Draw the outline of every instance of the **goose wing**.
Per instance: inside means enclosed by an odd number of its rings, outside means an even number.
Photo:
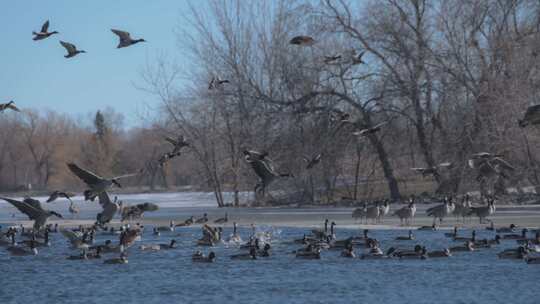
[[[47,33],[49,26],[49,20],[48,20],[42,25],[41,32],[42,33]]]
[[[67,50],[67,52],[71,54],[76,52],[76,48],[75,45],[72,44],[67,42],[61,41],[60,40],[60,44]]]
[[[103,181],[103,178],[90,171],[80,168],[79,166],[74,163],[68,163],[67,165],[68,167],[71,171],[73,173],[88,185],[93,185]]]
[[[506,161],[499,157],[494,157],[490,162],[494,164],[496,166],[503,169],[511,171],[515,170],[515,168]]]
[[[110,30],[119,37],[121,41],[127,41],[125,42],[131,41],[130,33],[129,32],[113,29]]]
[[[130,177],[139,175],[140,174],[143,172],[143,169],[139,170],[138,172],[134,173],[127,174],[119,176],[113,177],[112,180],[116,180]]]
[[[165,136],[165,140],[171,144],[171,145],[176,146],[178,145],[179,141],[176,140],[172,138],[167,136],[166,138]]]
[[[34,220],[38,218],[42,215],[43,215],[43,209],[39,205],[37,209],[33,204],[32,204],[25,201],[21,201],[10,199],[11,198],[0,197],[0,199],[7,201],[9,203],[15,207],[21,212],[28,216],[30,220],[31,219]]]
[[[55,192],[51,193],[49,197],[46,201],[48,203],[55,201],[59,196],[59,191],[53,191]]]
[[[99,203],[104,210],[108,205],[113,204],[107,192],[106,191],[102,191],[98,196]]]
[[[12,103],[10,104],[6,107],[17,112],[21,112],[19,108],[18,108]]]

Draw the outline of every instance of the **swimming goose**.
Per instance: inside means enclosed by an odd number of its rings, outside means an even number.
[[[435,224],[437,219],[439,219],[440,223],[442,223],[443,219],[453,213],[455,206],[453,203],[451,198],[449,199],[445,198],[444,203],[428,209],[426,211],[427,216],[433,216],[433,224]]]
[[[157,251],[162,250],[175,249],[176,247],[176,240],[173,239],[169,242],[171,243],[163,244],[157,244],[143,245],[139,246],[140,250],[145,251]]]
[[[235,221],[233,224],[233,233],[227,240],[227,242],[231,242],[236,243],[238,244],[242,242],[242,240],[240,236],[237,232],[237,224]]]
[[[207,213],[204,213],[202,217],[196,220],[195,221],[196,224],[203,224],[207,222],[208,222],[208,220]]]
[[[18,112],[20,112],[20,109],[19,109],[15,106],[14,101],[10,101],[6,103],[1,103],[0,106],[0,113],[1,113],[8,109]]]
[[[355,236],[354,235],[353,240],[362,240],[366,241],[371,238],[368,235],[369,231],[368,229],[364,229],[363,231],[363,235],[361,236]]]
[[[371,249],[368,253],[361,254],[359,258],[362,259],[385,259],[392,258],[395,251],[395,248],[392,247],[388,249],[385,255],[380,248],[375,249]]]
[[[56,190],[50,194],[48,199],[45,201],[48,203],[50,203],[54,201],[59,198],[65,198],[71,201],[71,197],[74,197],[75,195],[75,194],[68,192]]]
[[[540,264],[540,257],[536,256],[537,257],[527,257],[526,259],[526,263],[529,264]]]
[[[104,263],[105,264],[126,264],[128,263],[127,254],[126,252],[122,252],[118,258],[114,258],[105,260]]]
[[[453,232],[449,233],[445,233],[445,235],[444,233],[445,237],[449,237],[453,238],[457,236],[458,234],[458,227],[456,226],[454,226]]]
[[[393,215],[397,215],[400,219],[400,223],[403,225],[404,221],[406,225],[410,225],[410,221],[413,220],[414,216],[416,212],[416,207],[415,203],[414,198],[412,198],[409,205],[405,207],[403,207],[395,211]]]
[[[216,257],[215,253],[212,251],[207,255],[209,256],[204,256],[204,254],[200,251],[196,251],[192,256],[192,261],[195,262],[207,263],[211,263],[215,261]]]
[[[39,201],[28,197],[21,201],[14,200],[9,198],[0,197],[1,199],[6,201],[15,207],[21,212],[28,216],[29,220],[34,220],[33,228],[35,233],[45,226],[48,218],[53,215],[62,219],[62,215],[54,211],[47,210],[42,207]]]
[[[426,259],[428,256],[426,248],[423,246],[416,245],[418,246],[415,246],[415,250],[411,252],[412,251],[403,251],[394,253],[394,255],[400,258],[401,259]]]
[[[113,219],[115,214],[116,214],[120,207],[119,207],[118,203],[111,201],[109,196],[107,192],[105,191],[98,194],[98,201],[102,208],[102,212],[98,213],[96,217],[97,223],[100,227],[108,223]]]
[[[140,42],[147,42],[143,39],[132,39],[129,32],[113,29],[110,30],[119,37],[119,43],[117,47],[117,48],[121,48],[130,46]]]
[[[277,173],[274,168],[272,162],[269,158],[265,156],[261,158],[260,155],[254,154],[252,151],[244,150],[245,161],[250,164],[253,170],[259,178],[259,181],[254,188],[254,192],[264,195],[267,187],[273,182],[277,179],[283,177],[293,177],[292,174],[286,173]]]
[[[494,230],[498,233],[511,233],[515,232],[515,228],[517,228],[518,227],[514,224],[510,224],[509,227],[501,227]],[[493,225],[493,222],[490,223]]]
[[[502,239],[507,240],[527,240],[527,234],[528,230],[527,228],[523,228],[521,234],[504,234],[502,235]]]
[[[20,244],[24,244],[30,247],[30,246],[39,247],[50,247],[51,245],[49,237],[49,231],[46,229],[44,233],[44,238],[43,242],[36,240],[36,236],[34,235],[32,235],[32,239],[30,240],[25,240],[18,243]]]
[[[171,220],[169,224],[169,226],[161,226],[156,228],[156,230],[161,232],[161,231],[165,232],[166,231],[174,232],[175,225],[173,220]]]
[[[522,128],[523,128],[529,125],[535,125],[540,124],[540,105],[534,105],[529,107],[528,107],[522,119],[518,120],[518,125]]]
[[[367,136],[371,134],[374,134],[378,132],[382,129],[382,127],[388,123],[389,122],[385,121],[374,126],[368,127],[367,127],[358,131],[353,132],[353,135],[358,136]]]
[[[76,46],[73,44],[67,42],[61,41],[60,40],[60,44],[66,49],[68,53],[63,57],[68,58],[70,58],[75,56],[81,53],[86,53],[86,51],[82,50],[77,50]]]
[[[307,259],[320,259],[321,257],[321,249],[311,245],[308,245],[306,248],[296,251],[295,256],[296,258]]]
[[[320,153],[310,158],[304,156],[303,160],[306,162],[306,170],[310,170],[311,169],[321,161],[322,153]]]
[[[527,258],[527,255],[529,252],[527,248],[523,246],[513,249],[507,249],[497,254],[498,257],[502,259],[523,259]]]
[[[136,176],[142,173],[140,171],[137,173],[128,174],[111,178],[105,178],[101,177],[94,173],[87,170],[81,168],[74,163],[68,163],[67,165],[71,172],[75,174],[79,178],[90,188],[84,191],[85,200],[93,200],[101,193],[106,191],[114,185],[120,188],[122,187],[118,180],[121,179]]]
[[[409,229],[408,236],[399,236],[394,239],[396,240],[413,240],[415,239],[413,234],[411,229],[410,231]]]
[[[301,46],[311,46],[316,42],[312,37],[304,35],[300,35],[292,38],[289,42],[291,44]]]
[[[131,220],[138,219],[143,217],[145,212],[151,212],[156,211],[159,209],[158,205],[152,203],[146,202],[145,203],[139,204],[132,206],[128,206],[124,207],[121,218],[121,221]]]
[[[75,231],[67,229],[62,229],[61,232],[62,235],[67,238],[70,243],[72,248],[82,249],[86,249],[90,247],[90,246],[93,242],[94,238],[94,230],[91,230],[89,234],[89,232],[85,232]]]
[[[226,215],[222,218],[217,219],[213,222],[219,224],[227,223],[228,221],[228,215],[226,212],[225,214]]]
[[[352,243],[349,243],[341,253],[341,257],[351,258],[355,258],[356,256],[354,252],[353,246]]]
[[[269,257],[271,254],[271,245],[268,243],[266,243],[263,248],[263,249],[257,252],[258,256],[263,257]]]
[[[177,224],[176,226],[179,227],[189,226],[193,224],[194,222],[194,218],[192,215],[191,217],[187,219],[182,223]]]
[[[450,252],[458,252],[469,251],[473,251],[475,250],[474,245],[475,244],[471,241],[467,241],[463,246],[457,246],[449,248]]]
[[[519,244],[527,244],[529,243],[535,245],[540,245],[540,232],[536,232],[534,238],[524,239],[518,239],[515,241]]]
[[[477,248],[491,248],[492,245],[496,245],[500,244],[500,239],[501,239],[499,235],[496,235],[494,239],[486,239],[474,241],[474,247]]]
[[[482,224],[487,217],[493,214],[496,210],[493,199],[490,199],[487,206],[475,207],[471,207],[470,215],[474,214],[475,215],[479,218],[479,222]]]
[[[42,26],[40,32],[37,32],[33,31],[32,34],[34,35],[33,39],[34,41],[41,40],[47,38],[52,35],[60,33],[57,31],[48,32],[49,24],[50,24],[48,19]]]
[[[253,247],[252,247],[249,252],[248,254],[238,254],[230,256],[231,259],[234,260],[253,260],[257,259],[257,253],[255,248]]]
[[[10,246],[5,249],[12,255],[15,256],[24,256],[37,255],[38,253],[38,251],[36,247],[32,244],[31,244],[30,248],[25,248],[21,246]]]
[[[474,229],[471,234],[471,238],[467,237],[454,236],[453,239],[455,241],[470,241],[474,242],[476,239],[476,232]]]
[[[449,257],[452,256],[450,251],[447,247],[446,249],[439,251],[432,251],[427,253],[427,256],[431,258]]]

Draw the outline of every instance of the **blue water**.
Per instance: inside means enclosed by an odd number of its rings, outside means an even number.
[[[196,303],[521,303],[539,303],[540,265],[527,265],[524,261],[498,259],[495,254],[505,248],[517,247],[515,241],[507,241],[496,247],[469,253],[458,253],[446,259],[410,260],[366,260],[341,258],[338,251],[323,251],[321,260],[298,260],[290,252],[300,246],[289,242],[309,232],[309,229],[289,228],[274,228],[273,256],[252,261],[233,261],[227,256],[244,251],[235,247],[222,244],[213,248],[218,258],[214,264],[193,264],[190,257],[195,250],[200,249],[207,253],[209,248],[196,247],[193,241],[201,235],[200,228],[189,227],[155,237],[147,228],[142,241],[129,249],[129,265],[105,265],[102,260],[72,261],[64,258],[78,252],[68,248],[66,241],[60,234],[52,234],[52,247],[42,249],[37,257],[11,257],[0,247],[0,303]],[[395,246],[411,248],[416,244],[426,245],[429,251],[459,245],[444,237],[443,232],[417,231],[415,241],[393,241],[397,235],[406,235],[406,231],[372,231],[371,236],[380,240],[383,249]],[[179,243],[179,249],[154,252],[141,252],[137,246],[146,243],[165,243],[174,237]],[[360,233],[352,230],[338,230],[338,240]],[[244,240],[248,238],[250,231],[247,227],[240,230]],[[489,231],[481,231],[478,238],[494,237]],[[95,243],[101,243],[111,236],[99,236]],[[227,227],[225,236],[231,232]],[[359,254],[363,249],[355,249]],[[464,230],[463,235],[471,233]]]

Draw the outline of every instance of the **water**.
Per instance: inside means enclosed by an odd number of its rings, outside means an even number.
[[[540,275],[540,265],[528,265],[522,261],[497,259],[496,253],[516,245],[515,241],[507,241],[495,248],[468,253],[459,253],[448,259],[410,260],[366,260],[341,258],[338,251],[323,251],[321,260],[298,260],[290,252],[300,246],[288,242],[309,232],[309,229],[281,227],[274,229],[273,256],[252,261],[232,261],[227,256],[243,251],[235,247],[222,244],[213,248],[218,258],[214,264],[192,264],[191,255],[198,248],[207,254],[209,249],[195,246],[194,240],[201,235],[200,228],[189,227],[155,236],[147,229],[141,242],[129,249],[129,265],[104,265],[102,260],[75,261],[65,260],[66,256],[78,253],[69,249],[61,234],[52,234],[52,247],[42,249],[36,257],[10,257],[5,250],[0,250],[0,303],[101,303],[105,302],[148,303],[399,303],[538,303],[537,292]],[[394,241],[395,236],[407,234],[402,230],[381,230],[372,232],[372,236],[380,240],[383,248],[399,245],[410,249],[418,242],[433,250],[455,245],[440,232],[417,231],[417,241]],[[167,243],[173,236],[179,243],[178,249],[155,252],[142,252],[137,247],[143,243]],[[338,231],[338,239],[356,235],[358,231],[342,229]],[[252,230],[244,226],[239,230],[245,241]],[[478,238],[493,237],[490,231],[480,231]],[[110,236],[98,236],[97,243],[102,242]],[[230,228],[225,228],[225,236],[231,233]],[[464,236],[471,231],[463,231]]]

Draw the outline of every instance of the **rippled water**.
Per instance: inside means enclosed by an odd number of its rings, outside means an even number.
[[[241,252],[238,248],[221,244],[213,248],[218,258],[214,264],[197,264],[191,262],[191,254],[198,249],[193,241],[201,235],[200,228],[189,227],[155,237],[147,228],[141,242],[129,249],[129,265],[104,265],[102,260],[71,261],[64,258],[77,252],[69,249],[64,238],[59,234],[52,234],[53,247],[42,249],[36,257],[10,257],[0,248],[0,303],[168,303],[384,303],[538,303],[538,290],[540,279],[540,265],[528,265],[522,261],[498,259],[495,254],[505,248],[516,247],[515,241],[506,241],[497,247],[470,253],[459,253],[448,259],[406,260],[366,260],[341,258],[338,251],[323,251],[322,260],[298,260],[290,252],[300,246],[288,242],[309,232],[309,229],[289,228],[274,228],[273,256],[252,261],[231,261],[229,255]],[[372,232],[372,236],[380,240],[384,249],[395,246],[410,248],[419,243],[433,250],[455,245],[440,232],[417,231],[417,241],[393,241],[396,236],[405,235],[406,231],[385,230]],[[179,243],[179,249],[157,252],[142,252],[137,247],[144,243],[165,243],[174,237]],[[338,239],[358,234],[358,230],[338,230]],[[490,231],[481,231],[478,238],[494,237]],[[243,238],[248,239],[250,229],[246,227],[240,229]],[[99,236],[95,243],[100,243],[111,236]],[[225,235],[231,233],[230,228],[225,228]],[[210,248],[198,248],[207,253]],[[464,236],[471,231],[463,231]]]

